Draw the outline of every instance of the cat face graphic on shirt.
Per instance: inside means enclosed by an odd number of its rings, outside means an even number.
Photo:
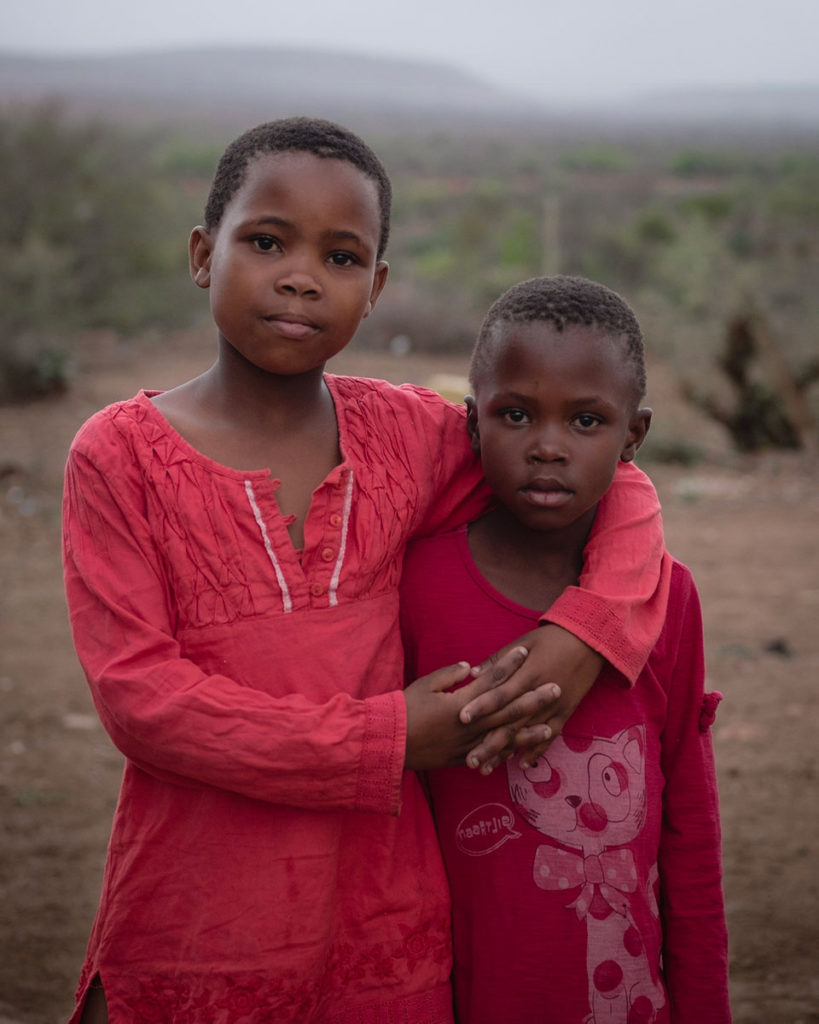
[[[645,728],[640,725],[627,728],[613,738],[566,736],[557,738],[545,754],[531,767],[522,769],[517,757],[507,763],[510,793],[519,814],[535,829],[562,844],[589,854],[630,842],[642,830],[646,814],[645,767]]]

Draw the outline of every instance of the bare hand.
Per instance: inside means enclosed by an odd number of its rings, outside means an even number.
[[[603,664],[603,658],[571,633],[553,624],[547,624],[519,639],[514,646],[523,645],[529,648],[529,657],[512,676],[499,682],[462,708],[461,719],[472,722],[482,718],[491,730],[467,755],[467,764],[487,774],[517,751],[524,750],[524,763],[530,764],[543,754],[591,687]],[[481,667],[483,672],[491,672],[496,655]],[[507,717],[498,729],[495,719],[498,714]],[[498,654],[502,655],[510,648],[505,648]]]
[[[466,662],[443,668],[417,680],[404,689],[407,711],[406,768],[420,770],[464,763],[466,754],[484,739],[489,730],[505,727],[511,720],[505,708],[496,713],[465,721],[461,713],[474,699],[500,685],[517,671],[527,655],[525,648],[515,645],[493,659],[492,664],[466,685],[449,693],[450,688],[469,679],[473,672]],[[543,705],[542,697],[536,691],[522,696],[516,718],[523,726],[526,715],[535,714]]]

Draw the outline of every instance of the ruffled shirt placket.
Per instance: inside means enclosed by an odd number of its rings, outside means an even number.
[[[266,503],[251,478],[245,478],[243,482],[248,505],[255,521],[281,595],[283,614],[289,614],[301,607],[338,606],[338,591],[347,552],[354,487],[354,473],[350,464],[342,464],[316,490],[305,524],[305,545],[300,558],[286,530],[291,517],[283,516],[273,495],[273,508],[269,516],[265,514]],[[279,481],[273,480],[269,482],[274,493],[278,488]]]

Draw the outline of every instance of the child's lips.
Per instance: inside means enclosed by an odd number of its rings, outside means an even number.
[[[280,335],[293,340],[299,340],[311,336],[317,332],[318,325],[306,317],[296,314],[285,314],[264,317],[265,321],[272,325]]]
[[[531,504],[545,508],[559,508],[567,504],[573,498],[573,492],[560,481],[550,479],[533,481],[521,489],[522,493]]]

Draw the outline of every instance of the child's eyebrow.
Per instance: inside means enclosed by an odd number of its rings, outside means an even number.
[[[601,406],[614,409],[615,404],[598,393],[569,399],[568,405],[573,408],[580,408],[584,406]],[[536,403],[540,400],[537,395],[520,393],[516,391],[505,391],[494,394],[494,400],[498,402],[516,402],[521,404]]]
[[[261,227],[271,225],[284,228],[288,228],[293,226],[291,222],[283,218],[273,215],[267,215],[249,221],[242,227]]]
[[[516,392],[517,391],[507,391],[503,392],[499,392],[494,395],[495,401],[514,401],[523,403],[532,401],[532,396]]]
[[[614,403],[609,399],[597,394],[592,394],[587,396],[582,396],[572,400],[570,404],[577,407],[587,405],[600,405],[608,407],[615,407],[616,403]]]
[[[335,241],[352,241],[359,245],[365,245],[364,241],[359,234],[351,230],[339,229],[326,232],[325,236],[328,240]]]

